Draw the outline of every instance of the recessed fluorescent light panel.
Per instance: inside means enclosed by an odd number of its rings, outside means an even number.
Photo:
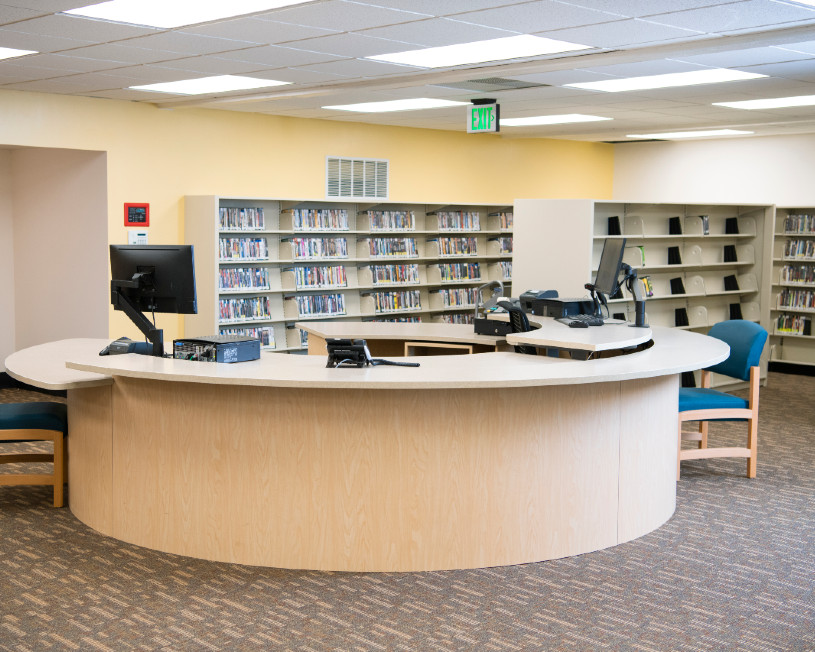
[[[323,106],[322,109],[370,113],[404,111],[439,108],[468,105],[470,102],[462,102],[429,98],[416,98],[410,99],[363,103],[343,105]]]
[[[752,100],[728,102],[714,103],[715,106],[723,106],[731,108],[750,110],[781,108],[807,106],[815,105],[815,95],[807,95],[803,96],[797,96],[778,98]]]
[[[618,92],[698,85],[762,78],[767,75],[727,69],[707,69],[694,71],[599,81],[563,85],[567,87],[607,92]]]
[[[172,28],[269,10],[286,6],[301,4],[310,0],[231,0],[227,2],[223,0],[110,0],[108,1],[69,10],[62,13],[95,19],[160,28]]]
[[[366,57],[373,60],[429,68],[454,66],[491,61],[497,61],[589,49],[589,46],[529,35],[519,35],[488,40],[400,52]]]
[[[536,116],[531,117],[500,119],[500,126],[524,126],[547,125],[576,123],[611,120],[611,118],[581,114],[562,114],[560,115]]]
[[[129,88],[135,90],[185,95],[194,95],[262,88],[289,84],[289,82],[261,79],[250,77],[226,75],[193,79],[134,86]]]
[[[30,54],[36,54],[37,51],[24,50],[9,48],[0,47],[0,60],[24,56]]]
[[[670,140],[686,138],[695,138],[720,136],[743,135],[752,134],[755,132],[749,131],[736,130],[728,129],[721,129],[717,130],[694,131],[682,132],[674,132],[643,134],[631,134],[627,135],[628,138],[647,139],[659,139]]]

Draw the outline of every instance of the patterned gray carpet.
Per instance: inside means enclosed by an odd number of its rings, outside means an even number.
[[[815,378],[770,373],[768,386],[762,389],[758,479],[744,478],[744,460],[712,460],[683,463],[676,514],[665,526],[641,539],[604,551],[552,562],[468,571],[397,574],[341,574],[277,570],[212,563],[149,551],[105,538],[78,522],[68,509],[50,509],[48,488],[0,486],[0,651],[81,650],[155,650],[430,651],[605,650],[680,651],[735,650],[740,651],[815,650]],[[735,439],[732,424],[716,424],[711,431],[716,443]],[[14,390],[2,390],[0,401],[40,398]]]

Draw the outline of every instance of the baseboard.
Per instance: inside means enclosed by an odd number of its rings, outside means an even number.
[[[815,376],[815,366],[811,365],[798,364],[786,362],[770,361],[768,367],[768,371],[807,376]]]

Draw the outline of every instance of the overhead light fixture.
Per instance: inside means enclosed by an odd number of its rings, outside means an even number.
[[[470,102],[463,102],[430,98],[414,98],[410,99],[372,102],[342,105],[323,106],[322,109],[371,113],[418,110],[467,105]]]
[[[630,134],[625,137],[629,138],[646,139],[659,139],[670,140],[688,138],[696,138],[720,136],[743,135],[753,134],[755,132],[749,131],[726,129],[719,129],[717,130],[689,131],[687,132],[673,132],[642,134]]]
[[[434,68],[538,56],[579,50],[590,49],[589,46],[529,35],[519,35],[494,39],[378,55],[367,57],[372,60],[430,68]]]
[[[228,75],[208,77],[143,85],[131,86],[130,89],[135,90],[185,95],[194,95],[252,89],[290,84],[287,82],[262,79],[251,77]]]
[[[518,118],[502,118],[500,121],[501,126],[523,126],[546,125],[576,123],[611,120],[612,118],[581,114],[563,114],[559,115],[538,116]]]
[[[571,84],[565,84],[566,87],[607,92],[621,92],[637,90],[645,90],[717,83],[762,78],[767,75],[720,68],[714,68],[687,72],[654,75]]]
[[[805,95],[801,96],[797,96],[778,98],[762,99],[741,101],[713,103],[713,105],[739,109],[752,110],[794,107],[815,105],[815,95]]]
[[[227,2],[220,0],[111,0],[69,10],[61,13],[83,17],[115,22],[161,28],[173,28],[269,10],[292,5],[301,4],[310,0],[231,0]]]
[[[0,47],[0,60],[7,59],[24,56],[30,54],[34,54],[38,53],[37,51],[25,50],[10,48]]]

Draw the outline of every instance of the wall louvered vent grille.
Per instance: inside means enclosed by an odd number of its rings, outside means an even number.
[[[389,171],[389,162],[386,160],[327,157],[326,170],[326,190],[328,198],[367,199],[388,199]]]

